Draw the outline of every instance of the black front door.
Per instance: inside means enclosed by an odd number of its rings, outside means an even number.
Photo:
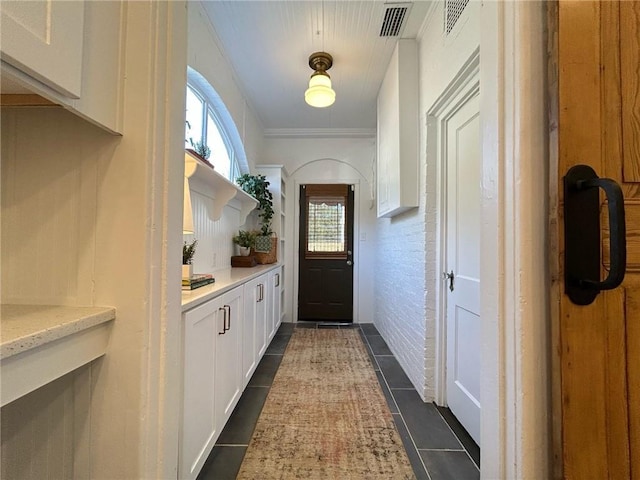
[[[300,196],[300,223],[298,320],[353,322],[353,242],[354,194],[352,185],[338,184],[301,185]]]

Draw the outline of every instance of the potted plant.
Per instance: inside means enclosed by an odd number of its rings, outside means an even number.
[[[255,246],[256,232],[251,231],[239,230],[238,234],[234,235],[232,239],[234,244],[238,245],[240,256],[248,256],[250,253],[250,249]]]
[[[191,279],[193,272],[193,266],[192,264],[195,253],[195,249],[197,244],[197,240],[193,240],[190,244],[185,241],[183,245],[183,251],[182,274],[182,279]]]
[[[258,216],[260,220],[260,230],[255,239],[255,243],[254,250],[257,263],[263,264],[274,263],[277,258],[277,239],[272,236],[271,222],[274,214],[273,203],[273,197],[268,187],[270,183],[264,175],[256,175],[244,174],[236,180],[237,184],[247,193],[253,196],[259,203],[257,208]]]
[[[247,193],[253,196],[259,203],[257,209],[261,224],[260,229],[260,235],[256,237],[257,250],[261,241],[259,237],[265,237],[269,238],[269,245],[271,241],[270,238],[272,233],[271,226],[271,222],[274,214],[273,203],[273,197],[268,188],[270,184],[264,175],[258,175],[242,174],[236,181],[239,186]]]
[[[192,147],[186,149],[193,155],[199,158],[204,163],[212,168],[215,166],[208,160],[211,153],[211,149],[202,141],[194,142],[192,138],[189,138],[189,142]]]

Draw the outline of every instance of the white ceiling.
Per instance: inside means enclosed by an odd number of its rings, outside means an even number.
[[[398,37],[379,37],[386,6],[391,3],[380,0],[357,1],[353,0],[322,1],[274,0],[264,1],[214,0],[202,2],[225,53],[231,63],[243,90],[268,133],[281,131],[303,129],[374,129],[376,125],[376,99],[379,88]],[[329,71],[337,99],[332,106],[322,109],[310,107],[304,101],[304,94],[312,71],[308,64],[308,56],[315,51],[326,51],[334,57],[333,67]],[[429,9],[430,1],[418,0],[412,2],[408,17],[404,22],[400,38],[415,38]]]

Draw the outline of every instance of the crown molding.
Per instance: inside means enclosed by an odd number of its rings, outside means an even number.
[[[264,129],[264,137],[269,138],[376,138],[376,128],[345,128],[341,129],[323,128],[310,129],[304,128],[279,128],[275,129]]]

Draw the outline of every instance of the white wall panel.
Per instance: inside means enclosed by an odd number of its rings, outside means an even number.
[[[211,273],[221,269],[230,267],[231,256],[235,255],[235,249],[231,239],[234,234],[239,230],[240,220],[240,213],[233,200],[224,207],[220,220],[212,220],[210,213],[210,205],[213,201],[211,194],[207,194],[207,189],[192,180],[191,196],[194,219],[194,235],[184,235],[185,241],[198,240],[193,263],[195,273]]]
[[[38,479],[89,478],[90,474],[89,449],[86,441],[89,427],[90,397],[89,380],[91,367],[85,366],[59,379],[40,388],[2,408],[0,422],[2,443],[1,447],[2,477],[9,479]]]
[[[117,139],[60,109],[2,109],[2,303],[64,304],[69,305],[92,304],[94,265],[94,236],[96,213],[97,164],[108,161],[108,157],[118,143]]]

